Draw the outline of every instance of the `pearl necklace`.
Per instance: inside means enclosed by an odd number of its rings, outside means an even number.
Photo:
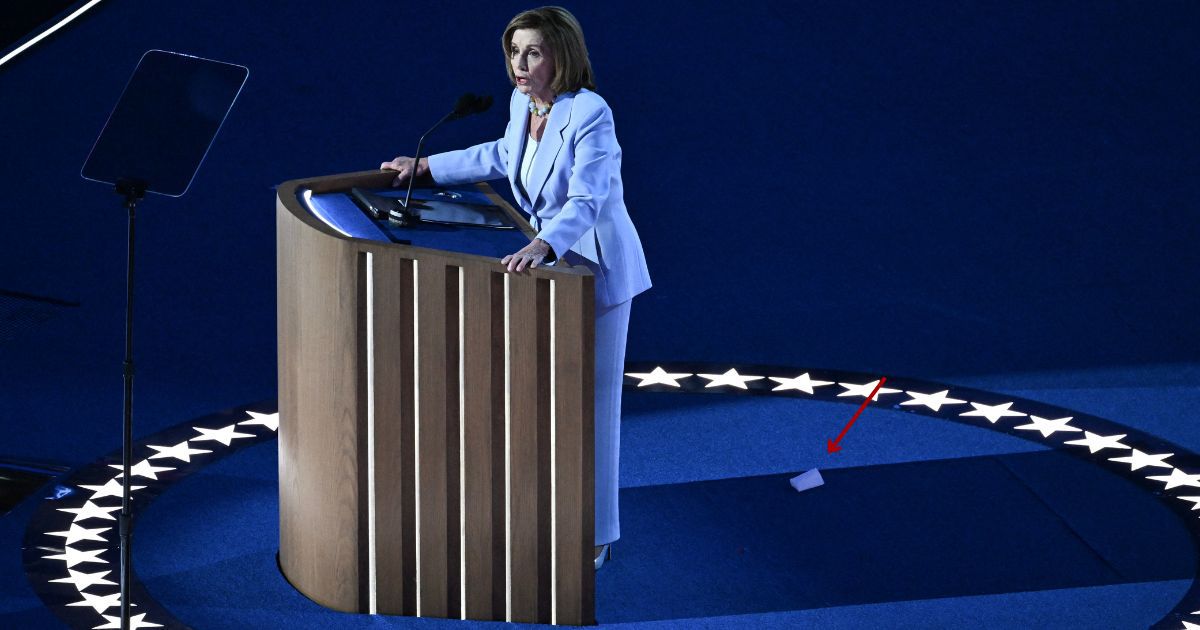
[[[535,104],[534,100],[531,96],[528,107],[530,112],[539,117],[546,117],[550,111],[553,105],[553,102],[547,103],[544,108],[538,108]]]

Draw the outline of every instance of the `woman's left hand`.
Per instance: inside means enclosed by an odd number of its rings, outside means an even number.
[[[504,257],[500,262],[506,265],[509,272],[521,272],[525,270],[526,266],[530,268],[536,268],[550,253],[550,247],[545,241],[535,238],[531,243],[515,253]]]

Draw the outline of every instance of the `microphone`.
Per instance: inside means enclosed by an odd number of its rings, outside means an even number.
[[[436,129],[448,120],[455,120],[486,111],[494,103],[491,95],[477,95],[470,93],[464,93],[457,101],[452,111],[447,114],[425,133],[419,140],[413,162],[408,189],[404,200],[400,207],[389,210],[389,219],[394,220],[402,224],[407,224],[419,218],[419,212],[414,212],[415,208],[410,205],[415,176],[425,138]]]
[[[488,95],[475,95],[470,93],[466,93],[459,97],[454,109],[451,119],[459,119],[474,114],[483,112],[490,108],[493,102],[492,96]]]

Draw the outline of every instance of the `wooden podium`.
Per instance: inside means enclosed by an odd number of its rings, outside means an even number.
[[[286,579],[311,600],[339,611],[577,625],[594,625],[594,418],[594,279],[583,267],[543,267],[521,274],[507,273],[496,257],[348,236],[313,212],[312,200],[357,187],[387,189],[393,173],[373,171],[286,182],[277,188],[280,564]],[[528,239],[533,233],[522,217],[484,184],[477,187],[503,208]]]

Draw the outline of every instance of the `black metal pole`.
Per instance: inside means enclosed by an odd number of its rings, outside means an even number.
[[[128,210],[125,354],[123,369],[124,387],[123,418],[122,467],[123,474],[122,505],[119,523],[121,630],[130,630],[131,536],[132,513],[131,508],[132,406],[134,366],[133,357],[133,316],[135,229],[136,207],[138,200],[144,195],[146,183],[121,179],[116,183],[116,191],[125,196],[125,204]]]

